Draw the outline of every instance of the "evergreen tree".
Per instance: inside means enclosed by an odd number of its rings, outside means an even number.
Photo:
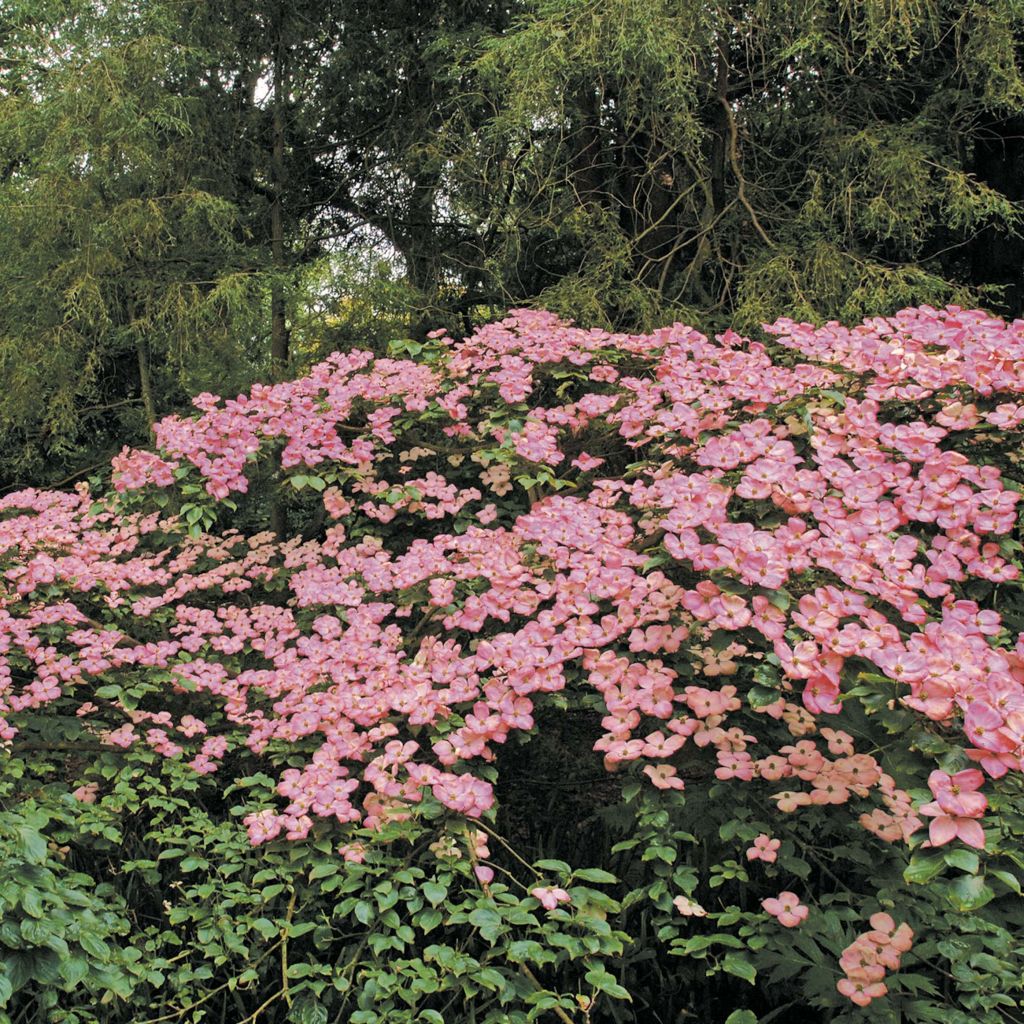
[[[683,319],[747,328],[781,314],[817,321],[889,312],[912,303],[977,302],[1017,316],[1024,302],[1024,246],[1019,229],[1024,189],[1024,92],[1020,56],[1024,16],[1015,0],[876,0],[861,5],[807,0],[516,0],[236,1],[215,5],[204,0],[11,0],[0,15],[0,229],[6,247],[0,273],[0,488],[84,474],[198,391],[227,392],[295,370],[335,348],[445,327],[460,331],[516,305],[546,306],[584,321],[629,329]]]
[[[1021,312],[1020,161],[1019,123],[1024,95],[1019,58],[1024,20],[1017,4],[906,1],[841,5],[817,1],[681,3],[665,0],[539,0],[520,15],[511,29],[465,57],[495,111],[479,133],[453,124],[453,134],[469,140],[462,148],[455,197],[471,200],[483,231],[479,268],[505,303],[528,297],[561,311],[626,327],[703,314],[747,327],[783,313],[815,320],[887,312],[914,302],[983,301],[1013,314]]]
[[[0,361],[5,385],[0,396],[0,434],[4,442],[3,477],[51,479],[106,458],[124,443],[139,438],[174,399],[179,389],[249,379],[248,354],[239,340],[251,333],[260,309],[260,292],[245,242],[244,219],[232,191],[222,188],[224,155],[218,141],[218,122],[202,106],[196,83],[215,74],[202,52],[171,36],[159,5],[56,5],[51,9],[28,3],[12,11],[6,34],[0,141],[5,172],[0,187],[0,228],[7,254],[0,272]]]

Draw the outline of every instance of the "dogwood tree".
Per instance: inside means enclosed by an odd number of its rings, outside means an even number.
[[[426,890],[450,928],[479,932],[492,950],[477,962],[495,973],[481,991],[459,990],[488,1019],[627,1020],[641,997],[633,971],[608,968],[646,942],[655,958],[710,976],[734,975],[757,985],[733,1022],[783,1014],[789,1002],[841,1015],[871,1002],[914,1020],[1009,1020],[1020,951],[1011,935],[1019,920],[1024,757],[1024,602],[1020,598],[1021,425],[1024,424],[1024,326],[954,307],[908,309],[852,328],[783,320],[755,342],[729,332],[712,339],[680,324],[645,336],[584,329],[522,309],[458,342],[436,333],[427,344],[397,343],[386,358],[363,350],[333,355],[301,378],[228,399],[200,394],[192,417],[168,417],[157,426],[153,451],[127,449],[114,460],[112,493],[22,491],[0,500],[0,732],[10,758],[28,758],[40,731],[101,751],[92,760],[76,758],[64,787],[82,814],[121,813],[126,797],[100,768],[112,755],[154,773],[162,759],[224,796],[250,843],[264,851],[301,843],[329,851],[319,875],[408,870],[410,862],[445,871],[444,892]],[[513,811],[497,800],[505,770],[562,715],[584,723],[568,763],[584,775],[601,766],[630,825],[591,861],[563,862],[516,842]],[[385,1020],[442,1020],[448,989],[409,986],[392,962],[416,950],[430,961],[409,922],[395,918],[372,945],[374,998],[392,999]],[[248,525],[258,510],[249,488],[262,464],[276,463],[293,498],[292,520],[323,525],[284,540]],[[327,1001],[325,980],[282,989],[270,997],[345,1009],[356,975]],[[409,920],[419,922],[425,885],[410,883]],[[239,779],[265,780],[239,797]]]

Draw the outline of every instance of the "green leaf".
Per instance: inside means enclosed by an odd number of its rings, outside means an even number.
[[[481,937],[489,943],[494,943],[502,933],[508,930],[507,926],[502,918],[495,910],[484,907],[478,907],[469,916],[469,922],[479,929]]]
[[[307,995],[295,1000],[287,1019],[294,1024],[327,1024],[328,1018],[328,1012],[325,1006],[317,999],[311,995]]]
[[[930,856],[914,854],[903,875],[905,881],[914,884],[924,884],[936,877],[945,868],[945,859],[941,856]]]
[[[754,709],[762,708],[770,705],[774,703],[779,699],[780,695],[778,691],[755,685],[748,691],[747,698],[749,706]]]
[[[728,973],[739,977],[753,985],[757,974],[756,968],[741,953],[729,952],[722,959],[722,969]]]
[[[324,878],[338,873],[339,869],[339,864],[335,861],[326,861],[321,861],[314,865],[309,874],[309,880],[312,881]]]
[[[726,1019],[725,1024],[759,1024],[756,1015],[749,1009],[734,1010]]]
[[[1000,869],[989,869],[989,874],[1006,884],[1010,889],[1018,895],[1022,895],[1022,888],[1020,880],[1011,872]]]
[[[980,863],[978,855],[970,850],[959,848],[949,850],[944,853],[944,859],[946,864],[960,869],[970,874],[976,874],[979,869]]]
[[[43,951],[37,950],[32,960],[32,973],[34,978],[46,986],[58,985],[61,980],[59,969],[59,958],[49,950]]]
[[[26,914],[34,918],[42,918],[44,911],[41,897],[38,891],[34,889],[26,889],[21,893],[20,900],[22,908]]]
[[[955,909],[962,912],[972,911],[980,908],[995,898],[995,892],[985,884],[983,876],[961,876],[950,885],[947,890],[947,897]]]
[[[617,876],[607,871],[596,868],[586,868],[573,871],[573,877],[578,880],[594,883],[603,884],[615,884],[618,880]]]
[[[416,924],[425,934],[430,932],[441,923],[443,916],[440,910],[429,908],[420,912],[416,919]]]
[[[586,981],[592,985],[596,990],[616,999],[631,1001],[631,997],[627,989],[618,983],[613,975],[602,966],[597,966],[588,971],[585,976]]]
[[[100,960],[108,960],[110,953],[109,948],[105,941],[86,930],[83,930],[79,937],[78,941],[83,949],[92,956]]]
[[[564,876],[571,874],[571,868],[569,864],[561,860],[553,859],[544,859],[536,862],[534,866],[541,871],[546,871],[556,873]]]
[[[552,960],[558,955],[552,951],[548,950],[539,942],[532,940],[517,940],[510,943],[507,948],[507,957],[512,963],[541,962],[545,959]]]
[[[69,990],[81,982],[89,973],[89,963],[81,956],[62,957],[59,969],[60,974],[66,983],[66,988]]]
[[[258,932],[266,941],[277,937],[279,931],[276,925],[271,921],[264,917],[254,919],[251,923],[251,927]]]
[[[447,887],[436,882],[427,881],[422,884],[421,889],[424,896],[431,905],[435,907],[442,903],[446,899],[448,892]]]
[[[22,857],[29,862],[35,864],[42,864],[47,858],[47,838],[37,830],[26,825],[18,828],[18,850]]]
[[[671,847],[657,845],[653,845],[646,848],[642,855],[642,861],[647,862],[656,859],[661,860],[668,864],[674,864],[677,858],[677,851]]]
[[[469,916],[469,922],[479,928],[492,928],[502,925],[502,918],[495,910],[485,907],[478,907],[471,912]]]

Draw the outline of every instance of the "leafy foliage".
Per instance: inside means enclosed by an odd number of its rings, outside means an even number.
[[[85,478],[125,442],[145,444],[151,424],[204,389],[236,394],[258,381],[300,373],[335,349],[407,335],[422,343],[431,325],[466,332],[512,306],[539,306],[613,329],[648,330],[674,319],[749,330],[782,314],[818,323],[924,303],[986,304],[1012,317],[1024,310],[1024,242],[1020,229],[1024,152],[1021,11],[1016,0],[890,0],[867,3],[605,0],[256,2],[197,5],[171,0],[9,0],[0,27],[0,230],[7,242],[0,286],[0,487]]]
[[[728,332],[713,340],[681,324],[641,336],[586,330],[523,309],[457,343],[446,335],[332,356],[303,377],[226,400],[200,394],[195,414],[158,423],[155,451],[127,449],[115,459],[111,493],[22,491],[0,501],[3,787],[2,966],[8,1018],[101,1023],[213,1019],[302,1021],[670,1021],[687,1014],[730,1023],[861,1019],[998,1023],[1020,1011],[1024,695],[1019,502],[1024,383],[1020,324],[961,309],[923,307],[849,328],[778,321],[760,343]],[[261,527],[260,465],[280,465],[295,534],[282,542]]]

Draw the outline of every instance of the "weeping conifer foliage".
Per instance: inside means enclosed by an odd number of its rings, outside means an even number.
[[[84,476],[127,442],[143,442],[153,418],[181,407],[196,391],[236,392],[253,381],[296,372],[333,349],[423,335],[435,326],[464,331],[515,306],[542,306],[591,324],[644,330],[677,319],[749,330],[781,314],[817,322],[888,313],[914,303],[970,302],[1016,317],[1024,307],[1024,82],[1020,73],[1024,17],[1014,0],[872,0],[862,3],[815,0],[471,0],[287,3],[282,0],[59,0],[11,0],[0,21],[0,488]]]
[[[863,4],[815,2],[682,3],[641,0],[549,0],[530,7],[502,37],[491,39],[467,62],[492,104],[492,114],[456,162],[456,195],[471,196],[485,226],[478,263],[502,297],[528,295],[559,311],[620,326],[653,325],[671,318],[708,316],[750,327],[784,310],[810,321],[888,312],[912,302],[981,301],[1015,315],[1020,312],[1022,247],[1018,235],[1021,188],[1021,21],[1012,4],[898,0]]]
[[[114,5],[104,11],[58,4],[47,10],[27,3],[8,27],[7,50],[21,55],[0,65],[5,74],[0,95],[0,150],[5,156],[0,191],[0,227],[5,253],[0,279],[0,365],[4,383],[0,406],[0,430],[4,435],[4,473],[16,480],[45,478],[98,461],[132,437],[143,435],[185,383],[200,382],[215,362],[226,380],[248,378],[243,326],[258,324],[260,299],[244,249],[244,214],[224,184],[229,175],[217,137],[218,120],[200,108],[191,87],[201,55],[158,17]]]

